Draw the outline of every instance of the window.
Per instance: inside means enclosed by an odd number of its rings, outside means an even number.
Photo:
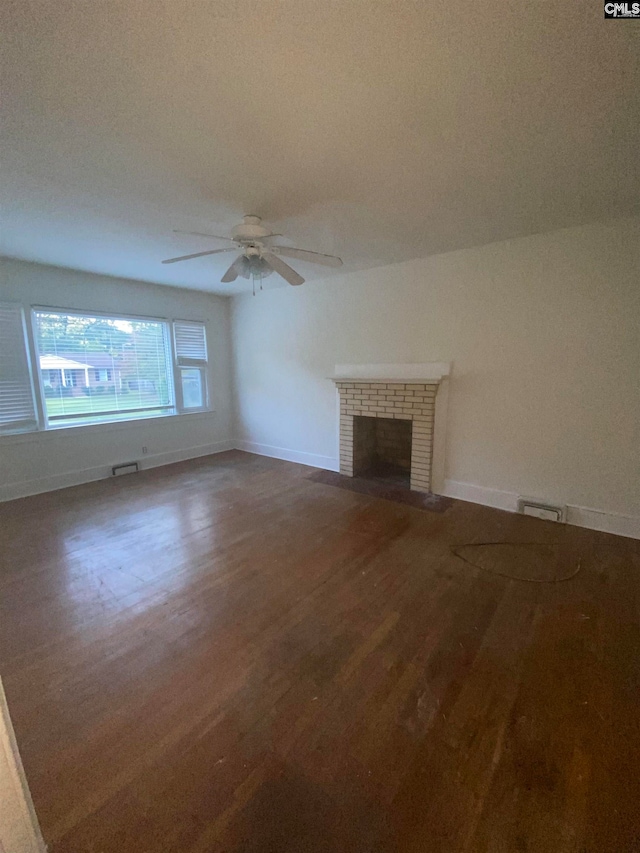
[[[64,426],[155,416],[175,413],[168,324],[162,321],[97,316],[36,310],[34,314],[36,341],[44,395],[44,410],[48,426]]]
[[[29,431],[37,428],[37,418],[29,366],[29,359],[26,345],[25,326],[21,304],[0,304],[0,434]]]
[[[167,321],[161,319],[105,316],[44,308],[34,309],[31,329],[26,326],[21,304],[0,304],[0,434],[163,416],[208,410],[207,357],[205,324],[194,321]]]
[[[174,321],[175,354],[178,377],[178,394],[183,412],[206,409],[208,404],[208,396],[206,378],[206,370],[208,358],[207,353],[205,326],[201,323],[186,321]]]

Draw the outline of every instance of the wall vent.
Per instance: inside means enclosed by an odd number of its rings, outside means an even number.
[[[548,504],[540,500],[521,497],[518,500],[518,513],[529,516],[556,522],[564,522],[566,519],[566,507]]]
[[[135,462],[124,463],[112,467],[112,476],[118,476],[136,472],[140,469],[137,461],[133,461]]]

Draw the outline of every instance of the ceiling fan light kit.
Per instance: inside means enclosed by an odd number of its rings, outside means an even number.
[[[228,283],[235,281],[238,276],[252,280],[254,296],[256,280],[260,282],[275,271],[290,284],[295,286],[303,284],[305,279],[279,256],[283,256],[331,267],[339,267],[343,264],[340,258],[307,250],[292,247],[271,245],[271,239],[283,236],[272,232],[263,225],[260,217],[253,215],[244,215],[242,223],[232,228],[231,237],[204,234],[200,232],[174,231],[174,232],[233,242],[234,246],[194,253],[165,260],[161,262],[167,264],[179,262],[220,253],[240,250],[241,254],[237,257],[222,277],[221,282]]]
[[[258,254],[252,254],[250,249],[248,254],[239,257],[239,274],[243,279],[260,278],[258,279],[266,278],[274,272],[273,268],[269,266],[266,260]]]

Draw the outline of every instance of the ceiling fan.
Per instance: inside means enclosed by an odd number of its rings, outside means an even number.
[[[273,245],[271,240],[282,235],[270,232],[263,224],[260,217],[252,215],[245,215],[242,223],[233,228],[230,237],[224,237],[196,232],[178,231],[174,232],[233,242],[233,246],[200,252],[163,260],[164,265],[225,252],[241,252],[221,278],[222,283],[234,282],[238,276],[253,280],[254,288],[256,280],[260,281],[275,272],[292,285],[301,285],[305,279],[283,260],[280,256],[297,259],[332,267],[340,267],[343,261],[338,257],[306,250],[284,246]]]

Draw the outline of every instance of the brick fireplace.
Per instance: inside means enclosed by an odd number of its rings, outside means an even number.
[[[410,443],[409,486],[412,490],[427,492],[431,490],[431,483],[435,406],[438,381],[422,382],[371,381],[334,378],[340,397],[340,473],[347,476],[359,475],[372,455],[380,457],[380,451],[371,451],[372,434],[378,435],[385,430],[362,425],[360,420],[381,419],[388,422],[396,420],[409,422],[410,428]]]
[[[346,476],[378,476],[386,471],[413,491],[442,493],[445,488],[445,441],[448,400],[448,381],[451,365],[448,361],[404,364],[337,364],[332,379],[339,393],[339,471]]]

